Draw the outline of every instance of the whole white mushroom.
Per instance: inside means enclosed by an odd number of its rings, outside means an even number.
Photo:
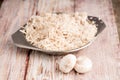
[[[84,56],[79,56],[77,59],[76,63],[74,67],[75,70],[79,73],[84,73],[89,72],[92,68],[92,62],[88,57]]]
[[[60,60],[59,67],[60,70],[65,73],[69,73],[74,67],[76,62],[76,56],[73,55],[73,54],[69,54],[65,56]]]

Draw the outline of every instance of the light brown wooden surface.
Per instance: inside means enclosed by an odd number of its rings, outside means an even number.
[[[15,46],[13,44],[11,37],[12,33],[13,33],[18,29],[19,29],[21,25],[25,23],[29,17],[30,16],[33,14],[34,10],[33,11],[34,6],[34,2],[32,0],[30,1],[13,0],[12,0],[8,0],[4,1],[1,7],[0,14],[0,80],[23,80],[25,78],[25,74],[26,70],[25,70],[27,65],[26,64],[27,59],[28,55],[28,50],[24,49],[18,48]]]
[[[0,11],[0,80],[119,80],[120,78],[120,53],[118,35],[115,21],[114,16],[112,4],[111,0],[103,0],[105,1],[97,0],[46,0],[5,0],[2,5]],[[11,34],[15,32],[22,25],[26,22],[31,15],[39,14],[43,12],[64,12],[68,13],[77,11],[79,12],[82,11],[88,12],[89,16],[90,15],[101,17],[106,24],[107,26],[105,30],[101,33],[92,45],[85,49],[75,54],[76,56],[83,55],[87,55],[93,62],[93,68],[91,72],[84,74],[80,74],[76,73],[73,69],[69,74],[64,74],[58,70],[58,63],[62,56],[52,56],[41,53],[37,51],[29,50],[18,48],[17,47],[13,45],[13,43],[11,39]]]

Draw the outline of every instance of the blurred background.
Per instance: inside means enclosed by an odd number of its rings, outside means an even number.
[[[118,29],[119,37],[120,40],[120,0],[112,0],[114,11],[115,16]]]

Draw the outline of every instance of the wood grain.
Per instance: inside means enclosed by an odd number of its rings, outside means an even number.
[[[4,0],[0,10],[0,80],[119,80],[120,78],[120,47],[118,37],[117,29],[114,17],[113,9],[111,0],[59,0]],[[58,67],[59,60],[64,56],[51,56],[37,51],[33,51],[25,49],[17,48],[17,47],[13,45],[13,43],[11,39],[11,34],[13,33],[20,28],[20,26],[24,24],[28,20],[31,15],[38,15],[44,12],[60,12],[71,13],[75,11],[77,12],[81,12],[85,11],[90,15],[97,16],[103,19],[106,24],[106,28],[98,37],[92,45],[83,50],[82,50],[75,54],[77,57],[81,55],[85,55],[89,57],[93,62],[93,68],[91,72],[84,74],[78,74],[73,70],[68,74],[61,73]]]
[[[34,11],[32,10],[34,6],[34,2],[31,0],[32,1],[26,0],[27,1],[15,0],[5,0],[2,5],[0,11],[0,80],[23,80],[25,75],[25,71],[28,52],[29,51],[24,49],[18,48],[15,46],[14,46],[12,41],[11,38],[12,33],[13,33],[22,26],[33,13]]]
[[[50,56],[43,53],[38,52],[34,50],[30,56],[30,57],[27,75],[26,79],[29,80],[33,79],[34,80],[74,80],[118,80],[119,78],[117,70],[118,70],[118,63],[117,59],[118,51],[118,45],[119,43],[117,31],[115,22],[114,15],[112,7],[112,4],[110,0],[106,1],[94,0],[92,2],[88,0],[76,0],[75,3],[75,7],[74,5],[73,6],[74,2],[70,0],[66,0],[70,2],[65,3],[67,2],[65,1],[57,1],[53,0],[49,2],[50,1],[40,1],[42,0],[38,1],[43,4],[45,5],[40,6],[42,5],[38,6],[38,12],[41,13],[42,11],[47,12],[58,12],[56,11],[65,12],[82,11],[88,12],[89,15],[97,16],[102,18],[105,22],[107,26],[107,27],[104,31],[97,39],[92,45],[76,54],[74,55],[78,56],[82,55],[86,55],[92,59],[94,65],[92,71],[86,74],[79,74],[74,71],[74,70],[72,71],[68,74],[64,74],[59,71],[58,67],[58,63],[60,59],[63,56]],[[65,7],[68,6],[67,8]],[[48,4],[50,5],[47,5]],[[46,5],[48,6],[45,6]],[[74,9],[75,8],[75,11]]]
[[[86,80],[116,80],[120,79],[119,75],[118,74],[118,55],[119,47],[118,49],[119,40],[117,31],[117,27],[115,23],[115,20],[112,6],[112,2],[109,0],[103,0],[105,1],[98,0],[94,0],[90,1],[86,0],[82,2],[80,1],[82,0],[76,0],[75,5],[76,3],[75,11],[83,11],[83,10],[87,12],[89,14],[94,16],[98,16],[105,22],[107,27],[106,28],[93,44],[76,55],[83,54],[84,54],[90,57],[92,60],[94,64],[93,70],[88,74],[87,73],[85,77],[83,77],[83,80],[85,79]],[[78,4],[79,3],[81,4]]]

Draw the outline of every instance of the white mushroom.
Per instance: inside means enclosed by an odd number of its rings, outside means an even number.
[[[59,67],[60,70],[65,73],[69,73],[74,67],[76,62],[76,56],[72,55],[73,54],[69,54],[65,56],[60,60]]]
[[[92,68],[92,62],[88,57],[84,56],[79,56],[77,59],[76,63],[74,67],[75,70],[79,73],[84,73],[89,72]]]

